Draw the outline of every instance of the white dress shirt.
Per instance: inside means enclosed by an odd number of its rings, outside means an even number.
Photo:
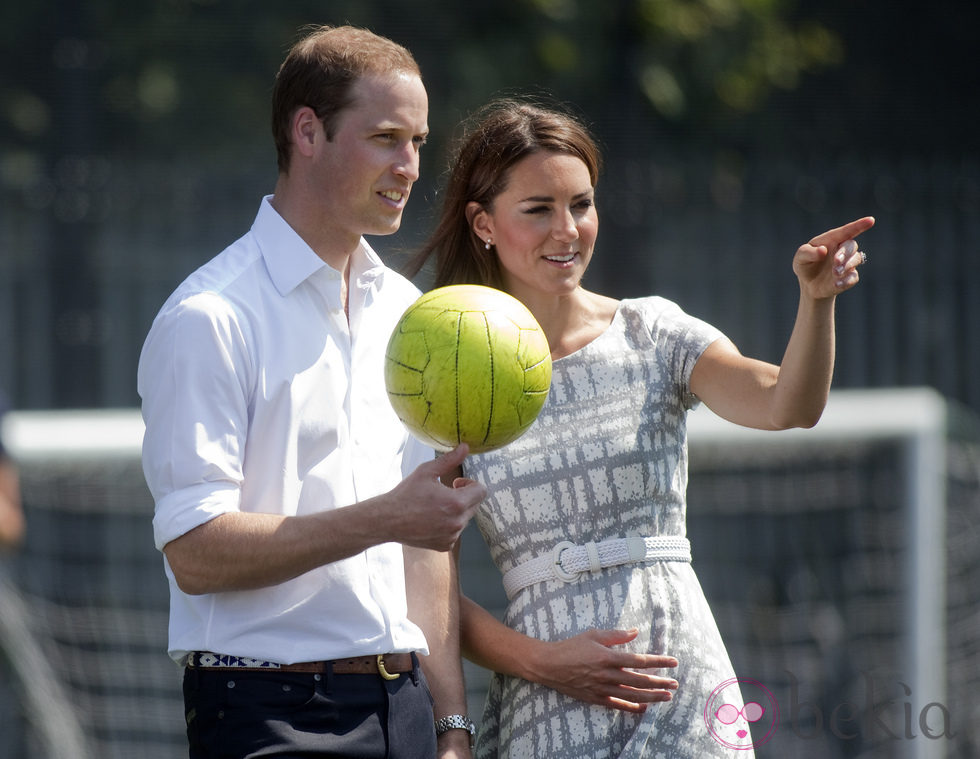
[[[363,239],[349,266],[349,322],[341,301],[341,274],[323,262],[273,208],[266,197],[249,232],[185,280],[165,303],[152,325],[141,354],[137,379],[146,429],[143,448],[143,471],[155,502],[154,539],[158,548],[222,513],[237,511],[297,515],[344,507],[387,491],[434,452],[409,437],[387,400],[382,372],[387,338],[401,314],[420,294],[413,284],[385,266]],[[289,663],[391,652],[428,651],[421,630],[407,619],[402,549],[399,543],[386,543],[269,588],[191,596],[180,591],[165,560],[171,595],[169,654],[178,662],[197,650]]]

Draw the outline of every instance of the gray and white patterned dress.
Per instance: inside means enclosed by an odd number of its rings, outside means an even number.
[[[490,492],[476,519],[501,574],[521,563],[548,553],[561,541],[581,543],[631,536],[685,536],[687,469],[686,412],[698,402],[688,389],[692,368],[701,354],[721,333],[663,298],[622,300],[609,328],[580,351],[554,362],[551,392],[538,419],[524,436],[502,449],[468,457],[464,474],[485,483]],[[657,672],[675,676],[681,685],[671,702],[650,706],[642,716],[590,705],[525,680],[493,675],[476,747],[477,758],[606,757],[697,758],[734,756],[709,733],[703,712],[711,691],[735,677],[730,660],[692,565],[677,561],[656,561],[585,572],[572,584],[550,579],[519,591],[510,602],[503,621],[512,628],[538,639],[561,640],[592,628],[641,630],[628,650],[675,655],[679,668]],[[740,759],[752,758],[752,749],[736,752]]]

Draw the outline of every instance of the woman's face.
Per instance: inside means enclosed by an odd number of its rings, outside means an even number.
[[[484,241],[491,240],[499,260],[505,289],[516,296],[542,294],[564,295],[576,289],[591,259],[598,229],[598,219],[594,202],[594,190],[586,164],[575,156],[552,152],[539,152],[526,157],[512,167],[507,178],[506,189],[495,198],[490,209],[480,209],[472,220],[474,230]]]

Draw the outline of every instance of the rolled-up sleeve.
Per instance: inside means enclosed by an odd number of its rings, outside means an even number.
[[[161,311],[150,330],[139,362],[138,385],[145,427],[142,457],[145,478],[155,503],[153,524],[155,545],[161,550],[167,543],[220,514],[240,509],[243,461],[248,423],[248,404],[251,368],[241,324],[233,308],[216,293],[197,293]]]

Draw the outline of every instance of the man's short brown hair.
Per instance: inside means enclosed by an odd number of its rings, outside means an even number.
[[[364,74],[382,75],[404,73],[421,76],[417,62],[407,49],[391,40],[364,29],[348,26],[333,27],[321,26],[312,29],[291,48],[277,75],[273,92],[272,127],[279,171],[283,173],[288,171],[291,148],[290,129],[292,118],[298,108],[311,107],[323,124],[327,138],[332,139],[338,114],[352,103],[352,85]]]

